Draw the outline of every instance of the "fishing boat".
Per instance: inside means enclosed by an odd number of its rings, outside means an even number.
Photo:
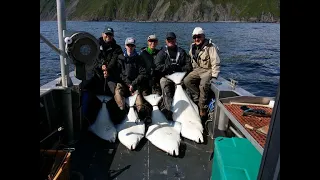
[[[246,140],[253,149],[261,157],[255,167],[254,177],[259,180],[280,179],[280,83],[276,97],[264,97],[256,96],[237,85],[236,80],[227,80],[222,77],[211,81],[211,89],[215,96],[210,105],[209,119],[205,125],[209,135],[204,137],[204,142],[200,144],[182,137],[180,144],[180,151],[178,156],[171,156],[165,153],[143,138],[133,152],[118,141],[108,142],[98,137],[88,130],[89,124],[81,112],[81,81],[79,77],[84,77],[85,68],[84,64],[90,64],[90,58],[95,58],[99,48],[91,34],[84,32],[75,32],[69,33],[66,28],[65,5],[64,0],[57,0],[57,18],[59,47],[56,47],[40,33],[40,39],[60,55],[61,77],[54,80],[40,87],[40,174],[48,174],[48,176],[44,175],[44,179],[70,179],[74,180],[81,179],[89,180],[100,179],[149,179],[153,180],[160,179],[232,179],[232,174],[239,177],[233,179],[249,179],[247,175],[242,175],[247,169],[235,172],[235,168],[231,170],[221,163],[224,159],[218,159],[225,152],[221,152],[226,146],[220,145],[223,141],[233,142]],[[263,110],[270,116],[243,116],[244,112],[249,113],[255,113],[255,109]],[[75,64],[75,71],[68,72],[69,64]],[[268,129],[261,133],[258,129],[267,125]],[[255,119],[256,123],[250,125],[249,118]],[[57,158],[61,158],[58,165],[53,166]],[[247,106],[246,110],[240,109]],[[242,156],[238,152],[237,156]],[[47,165],[50,160],[51,165]]]

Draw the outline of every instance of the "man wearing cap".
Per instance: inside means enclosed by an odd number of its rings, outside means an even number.
[[[160,78],[159,76],[154,69],[155,69],[155,67],[154,60],[159,51],[156,47],[158,44],[158,40],[156,36],[157,35],[149,35],[147,39],[147,45],[149,46],[141,48],[141,52],[140,54],[143,61],[145,65],[149,81],[149,83],[148,81],[149,87],[146,93],[149,94],[155,94],[155,93],[160,95],[162,94],[161,92],[160,83],[159,85]]]
[[[96,95],[102,95],[113,96],[116,101],[115,109],[111,106],[113,111],[118,110],[116,106],[123,107],[125,102],[122,102],[123,98],[119,92],[115,91],[116,85],[120,79],[118,67],[117,65],[118,55],[122,54],[122,50],[120,46],[116,42],[114,38],[114,30],[110,27],[106,27],[102,33],[100,38],[98,40],[100,47],[100,52],[94,72],[95,72],[93,78],[88,81],[83,87],[83,90],[88,93],[84,93],[83,104],[87,104],[87,108],[85,114],[88,114],[88,119],[94,120],[97,114],[99,109],[100,109],[101,103],[96,97]],[[119,108],[121,112],[124,108]]]
[[[117,63],[117,58],[119,54],[123,54],[122,53],[121,45],[120,47],[116,42],[114,38],[114,32],[113,28],[107,26],[101,35],[99,39],[100,49],[99,59],[102,60],[102,64],[103,64],[101,68],[105,77],[108,76],[114,76],[115,79],[120,78],[118,77],[119,72],[116,71]]]
[[[101,68],[103,72],[104,78],[107,78],[109,87],[112,91],[114,96],[115,101],[120,109],[123,110],[125,105],[125,100],[123,94],[123,93],[119,87],[116,91],[117,84],[121,81],[120,74],[120,70],[117,65],[118,63],[118,55],[122,54],[122,50],[121,46],[117,44],[115,39],[114,38],[114,32],[113,28],[109,27],[106,27],[101,35],[99,39],[100,49],[99,59],[102,60],[102,66]]]
[[[174,32],[168,32],[166,36],[166,44],[159,52],[156,57],[155,62],[155,69],[161,77],[160,81],[160,85],[162,90],[163,100],[164,109],[161,110],[166,115],[168,119],[172,119],[172,115],[171,108],[172,103],[175,89],[175,83],[164,76],[171,74],[175,72],[187,72],[187,74],[193,69],[191,64],[190,57],[185,50],[177,46],[176,41],[176,36]]]
[[[141,108],[144,103],[143,97],[141,94],[145,91],[148,86],[147,84],[143,83],[147,78],[146,70],[143,62],[136,50],[135,39],[131,37],[127,37],[125,41],[125,48],[123,52],[123,54],[118,55],[119,62],[119,66],[121,70],[120,76],[122,81],[122,83],[117,84],[117,88],[115,89],[121,89],[121,92],[125,92],[122,95],[125,97],[132,95],[137,89],[139,93],[137,97],[136,104],[138,114],[141,114],[140,109],[141,111]]]
[[[97,67],[95,70],[95,79],[93,79],[93,82],[90,82],[90,86],[94,84],[95,84],[95,87],[91,87],[89,88],[93,90],[98,94],[105,94],[107,87],[107,91],[110,91],[113,96],[115,93],[114,89],[115,91],[116,84],[120,79],[119,73],[119,69],[117,69],[117,65],[118,55],[122,54],[122,50],[120,46],[118,45],[114,39],[114,32],[112,28],[108,27],[104,30],[104,31],[101,36],[98,40],[100,45],[100,52],[98,58],[99,63],[98,61]],[[106,87],[105,85],[105,80],[107,83]],[[107,94],[110,95],[110,93]]]
[[[201,27],[197,27],[193,30],[192,37],[194,41],[190,47],[189,54],[191,58],[193,69],[193,71],[188,74],[184,79],[184,83],[188,90],[191,92],[194,102],[199,104],[200,115],[203,119],[207,114],[207,109],[208,93],[210,89],[210,80],[213,78],[217,78],[219,74],[220,70],[220,59],[218,53],[218,49],[215,44],[211,42],[212,41],[206,38],[204,31]]]

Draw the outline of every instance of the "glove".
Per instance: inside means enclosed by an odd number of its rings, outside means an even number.
[[[177,64],[171,64],[171,67],[174,72],[180,71],[180,66]]]

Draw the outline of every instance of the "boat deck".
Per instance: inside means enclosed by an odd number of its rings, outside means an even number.
[[[213,140],[207,136],[205,136],[205,142],[201,145],[186,139],[182,139],[180,147],[180,152],[178,157],[173,157],[167,154],[150,143],[147,139],[143,138],[136,150],[132,151],[129,150],[118,141],[115,143],[110,143],[101,139],[90,132],[86,132],[79,141],[75,144],[75,150],[72,154],[71,159],[71,180],[85,179],[96,180],[117,179],[121,180],[134,179],[156,180],[171,179],[202,179],[200,180],[210,179],[212,166],[212,161],[210,161],[210,157],[213,151]],[[217,137],[220,133],[216,133]]]

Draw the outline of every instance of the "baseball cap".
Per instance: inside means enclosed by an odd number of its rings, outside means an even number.
[[[174,32],[168,32],[166,36],[166,39],[171,38],[176,39],[176,36]]]
[[[135,39],[132,37],[128,37],[127,39],[126,37],[125,44],[126,45],[130,44],[135,45]]]
[[[195,35],[204,34],[204,30],[200,27],[197,27],[193,30],[192,35]]]
[[[149,35],[147,39],[148,40],[158,40],[155,34],[151,35]]]
[[[109,33],[114,34],[114,32],[113,28],[109,27],[106,27],[104,31],[102,32],[106,34]]]

